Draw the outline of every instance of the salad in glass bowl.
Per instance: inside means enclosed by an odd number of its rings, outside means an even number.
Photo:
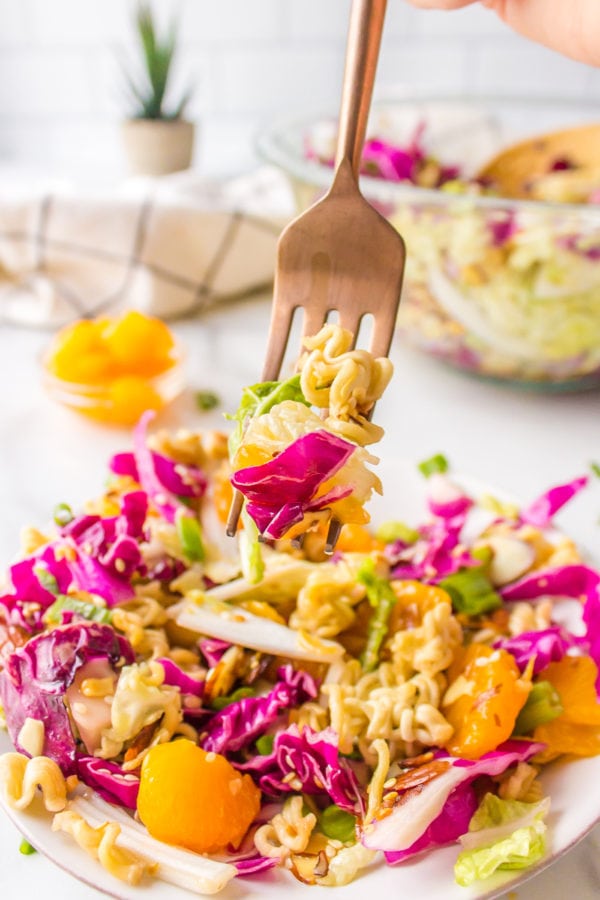
[[[409,341],[437,357],[476,375],[548,389],[570,389],[596,386],[600,380],[600,211],[595,181],[600,169],[577,173],[567,159],[554,159],[526,200],[503,196],[480,173],[491,158],[519,139],[595,119],[596,110],[581,103],[515,99],[458,100],[401,98],[375,103],[368,129],[361,183],[362,192],[400,230],[407,244],[407,265],[397,329]],[[305,208],[329,187],[336,120],[314,117],[277,124],[259,137],[258,146],[263,158],[281,167],[290,176],[299,209]]]
[[[423,522],[403,522],[403,496],[393,497],[396,519],[370,527],[365,486],[365,440],[379,437],[366,416],[389,374],[367,353],[345,349],[344,333],[331,326],[311,341],[296,380],[246,388],[233,433],[148,432],[151,412],[136,427],[132,448],[110,458],[107,489],[80,511],[57,505],[52,526],[25,530],[23,557],[10,568],[7,589],[0,599],[0,700],[14,751],[0,756],[0,796],[8,810],[23,811],[40,794],[53,829],[69,836],[114,877],[133,885],[157,878],[199,893],[217,893],[234,880],[254,876],[274,895],[295,877],[300,885],[346,886],[365,869],[393,872],[454,843],[454,875],[459,886],[479,885],[497,872],[526,870],[547,859],[549,799],[543,785],[545,771],[557,758],[600,755],[600,573],[582,559],[574,544],[552,528],[553,515],[587,486],[586,475],[557,486],[523,508],[494,497],[473,495],[452,478],[441,454],[420,464],[429,510]],[[232,491],[252,484],[238,540],[220,540]],[[313,389],[329,391],[330,411],[343,396],[351,366],[350,392],[333,417],[310,419]],[[343,524],[333,556],[324,548],[331,515]],[[572,606],[568,623],[561,610],[566,600]],[[308,438],[312,449],[297,468]]]

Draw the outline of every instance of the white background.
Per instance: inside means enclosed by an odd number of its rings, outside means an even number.
[[[240,171],[252,165],[252,138],[257,128],[280,116],[302,111],[336,111],[339,96],[349,0],[153,0],[162,22],[178,11],[182,44],[178,64],[178,83],[193,81],[197,89],[189,113],[202,127],[196,164],[212,172]],[[0,162],[26,163],[71,172],[93,168],[118,172],[123,166],[118,124],[127,113],[120,64],[135,59],[132,24],[133,0],[0,0]],[[490,12],[479,5],[450,14],[412,9],[402,0],[389,0],[377,88],[380,93],[399,86],[443,93],[495,93],[592,99],[600,94],[600,72],[564,58],[513,34]]]

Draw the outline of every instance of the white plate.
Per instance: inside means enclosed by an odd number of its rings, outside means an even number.
[[[380,898],[403,897],[413,900],[491,900],[540,872],[579,842],[600,819],[600,800],[597,790],[589,787],[600,783],[600,757],[565,763],[556,763],[546,768],[541,780],[552,800],[547,856],[535,867],[523,872],[505,873],[469,889],[459,887],[454,883],[453,868],[458,850],[455,845],[428,853],[400,866],[392,867],[377,863],[349,885],[336,889],[332,895],[330,889],[314,887],[309,889],[284,872],[278,871],[233,881],[219,896],[225,900],[241,900],[245,898],[309,898],[320,892],[344,900],[363,900],[366,891]],[[51,817],[38,803],[28,810],[20,813],[3,807],[21,833],[41,852],[76,878],[120,900],[189,900],[192,894],[156,880],[149,880],[141,887],[130,887],[116,880],[65,835],[50,830]],[[379,467],[387,496],[375,500],[372,506],[373,517],[377,522],[394,517],[415,525],[424,518],[424,482],[413,463],[399,461]],[[494,491],[469,479],[456,477],[473,494]],[[0,753],[13,748],[4,732],[0,737]]]

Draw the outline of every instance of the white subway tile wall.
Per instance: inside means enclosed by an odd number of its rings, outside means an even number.
[[[188,113],[201,126],[195,161],[200,171],[220,172],[239,171],[254,165],[253,134],[271,120],[298,112],[337,110],[350,0],[154,0],[153,6],[163,24],[179,12],[181,45],[175,87],[192,82],[197,86]],[[46,167],[49,171],[100,170],[117,173],[124,170],[118,124],[128,113],[121,66],[136,56],[132,25],[134,0],[0,0],[0,161]],[[401,0],[390,0],[376,91],[384,95],[395,89],[462,94],[494,93],[592,99],[600,90],[600,73],[535,45],[515,35],[479,4],[451,13],[416,10]]]

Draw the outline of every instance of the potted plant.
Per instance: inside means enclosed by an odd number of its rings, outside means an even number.
[[[135,19],[136,32],[140,45],[142,61],[141,75],[136,76],[125,70],[127,88],[135,112],[122,126],[126,152],[131,170],[135,173],[156,176],[185,169],[190,166],[194,140],[194,124],[182,118],[191,95],[191,90],[187,90],[174,105],[166,106],[167,92],[177,45],[176,29],[173,22],[164,37],[158,34],[152,10],[148,4],[142,2],[138,7]]]

